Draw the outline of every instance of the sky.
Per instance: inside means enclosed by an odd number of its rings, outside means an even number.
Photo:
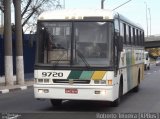
[[[121,14],[129,19],[135,23],[139,24],[140,25],[144,28],[145,32],[145,35],[147,35],[147,28],[146,15],[146,11],[147,9],[148,27],[148,35],[156,35],[160,34],[160,12],[159,14],[160,8],[160,0],[131,0],[130,2],[115,10],[117,12]],[[66,8],[70,9],[71,8],[77,8],[84,9],[82,8],[100,9],[101,7],[101,0],[65,0],[65,7]],[[105,0],[104,5],[104,9],[111,9],[111,10],[124,3],[128,1],[129,0]],[[61,0],[61,5],[64,1],[64,0]],[[150,17],[149,12],[149,8],[150,10],[151,17]],[[151,33],[150,30],[150,22],[151,24]],[[147,8],[146,10],[146,6],[147,4]],[[150,19],[151,18],[151,21]]]

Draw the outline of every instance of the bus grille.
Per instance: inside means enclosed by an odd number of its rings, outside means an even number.
[[[68,83],[72,82],[74,84],[89,84],[91,80],[73,80],[71,81],[67,79],[53,79],[53,83]]]

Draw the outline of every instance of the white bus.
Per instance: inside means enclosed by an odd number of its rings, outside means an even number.
[[[42,13],[38,19],[37,32],[37,46],[35,67],[34,74],[35,81],[34,88],[34,92],[35,98],[40,99],[50,99],[53,106],[57,106],[61,104],[63,100],[86,100],[107,101],[111,102],[113,106],[117,106],[120,102],[121,96],[125,94],[132,89],[138,91],[139,84],[144,77],[144,46],[143,48],[144,40],[144,32],[142,28],[128,20],[124,17],[117,13],[113,13],[112,11],[108,10],[81,10],[76,9],[72,10],[58,10],[47,12]]]

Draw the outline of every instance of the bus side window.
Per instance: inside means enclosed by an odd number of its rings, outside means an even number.
[[[135,28],[135,45],[137,45],[137,30]]]
[[[143,32],[144,31],[140,31],[140,38],[141,46],[145,45],[144,44],[143,33]]]
[[[126,25],[126,42],[129,46],[130,43],[129,32],[129,27],[130,26]]]
[[[129,45],[133,44],[131,42],[131,26],[129,26]]]
[[[124,26],[122,22],[120,24],[120,36],[123,41],[123,44],[125,42],[124,37]]]
[[[138,46],[139,44],[139,33],[137,28],[136,30],[136,42]]]
[[[119,22],[116,18],[114,22],[115,29],[115,32],[119,32]]]
[[[144,30],[142,34],[142,40],[144,46]]]
[[[133,45],[135,45],[135,28],[132,29],[133,35]]]
[[[126,24],[124,22],[123,24],[124,30],[123,28],[124,32],[124,44],[126,44]]]

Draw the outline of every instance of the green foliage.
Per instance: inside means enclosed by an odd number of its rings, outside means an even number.
[[[149,49],[145,49],[149,52],[150,57],[154,58],[155,59],[160,56],[160,48],[147,48]]]

